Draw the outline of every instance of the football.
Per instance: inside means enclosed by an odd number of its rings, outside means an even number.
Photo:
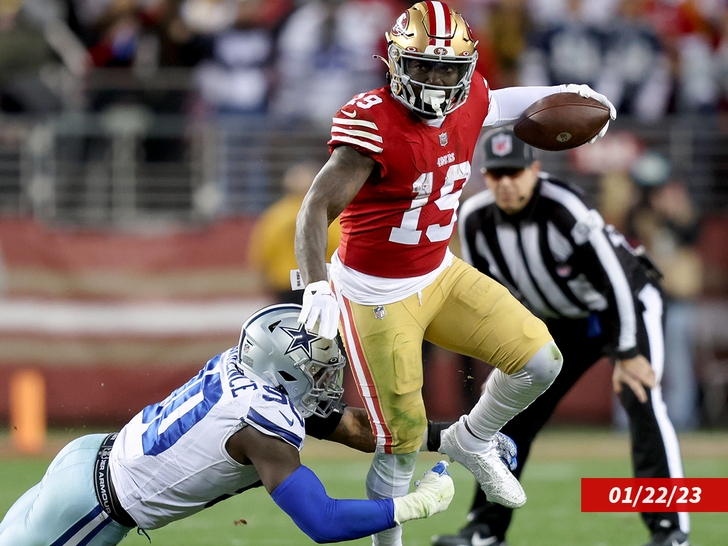
[[[578,147],[595,137],[610,118],[610,112],[608,107],[595,99],[582,97],[575,93],[557,93],[540,99],[527,108],[514,125],[515,136],[527,144],[540,149],[552,151],[559,151]]]

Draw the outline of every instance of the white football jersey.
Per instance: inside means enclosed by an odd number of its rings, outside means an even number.
[[[172,393],[164,401],[146,407],[121,430],[110,455],[110,467],[112,478],[120,503],[142,529],[154,529],[193,514],[224,499],[261,484],[258,473],[252,465],[241,465],[229,456],[225,448],[226,442],[233,433],[248,425],[267,435],[278,437],[301,450],[304,444],[305,427],[303,418],[286,397],[254,375],[241,373],[236,366],[238,348],[234,347],[210,360],[198,375]]]

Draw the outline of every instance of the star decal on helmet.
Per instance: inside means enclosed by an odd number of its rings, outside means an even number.
[[[279,328],[292,338],[290,344],[284,354],[288,354],[300,348],[303,349],[309,359],[312,358],[311,346],[316,341],[323,338],[315,334],[309,332],[305,329],[305,325],[302,323],[296,328],[282,326]]]

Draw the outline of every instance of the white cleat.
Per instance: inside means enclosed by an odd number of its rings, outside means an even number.
[[[467,468],[476,478],[489,501],[498,503],[511,508],[518,508],[524,505],[527,499],[525,492],[516,477],[512,474],[499,455],[495,445],[495,439],[488,451],[477,453],[466,451],[458,441],[456,431],[458,426],[463,426],[462,422],[456,422],[441,433],[441,445],[439,451]]]

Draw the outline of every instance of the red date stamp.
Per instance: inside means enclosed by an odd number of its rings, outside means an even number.
[[[644,479],[630,478],[582,478],[581,483],[581,512],[728,512],[728,478],[648,478]]]

